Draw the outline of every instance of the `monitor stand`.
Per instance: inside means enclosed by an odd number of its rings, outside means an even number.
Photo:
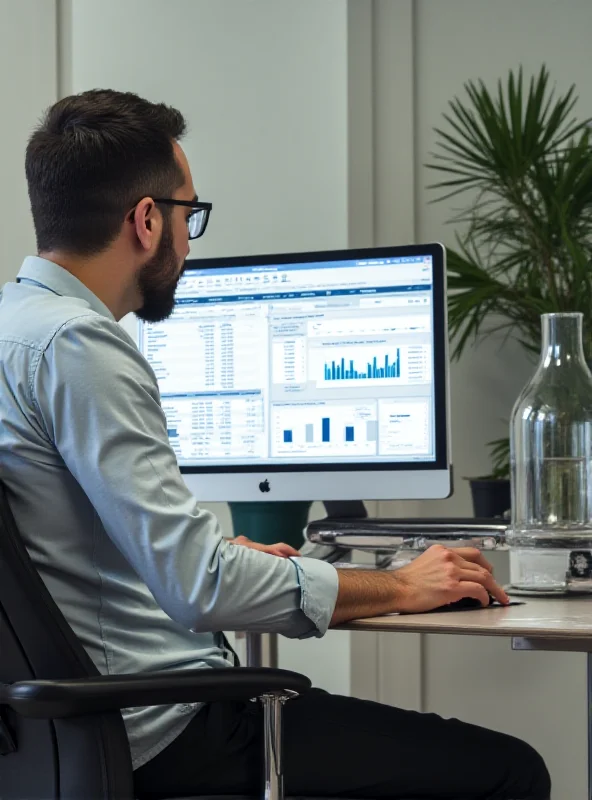
[[[339,501],[322,501],[327,514],[327,519],[366,519],[368,516],[364,502],[361,500],[357,500]]]

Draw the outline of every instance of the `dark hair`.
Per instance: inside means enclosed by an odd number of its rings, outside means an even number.
[[[152,103],[132,93],[109,90],[93,90],[62,99],[47,110],[39,126],[32,135],[27,146],[25,163],[29,194],[39,253],[58,249],[82,255],[92,255],[105,249],[119,233],[127,212],[144,196],[169,197],[183,182],[183,173],[174,155],[173,141],[181,138],[187,127],[180,111],[166,105]]]

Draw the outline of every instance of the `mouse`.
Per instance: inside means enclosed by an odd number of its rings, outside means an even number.
[[[433,612],[441,612],[462,610],[481,609],[483,608],[480,600],[470,597],[464,597],[457,601],[455,601],[433,609]],[[493,596],[489,593],[489,607],[497,602]]]

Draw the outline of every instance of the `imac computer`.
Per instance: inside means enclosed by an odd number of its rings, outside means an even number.
[[[173,315],[162,323],[139,323],[139,346],[157,376],[170,441],[185,479],[198,501],[263,501],[446,498],[451,492],[447,403],[448,390],[445,251],[439,243],[413,246],[194,260],[188,260],[178,287]]]

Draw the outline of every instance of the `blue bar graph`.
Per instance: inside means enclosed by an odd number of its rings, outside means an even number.
[[[325,416],[322,420],[322,442],[330,442],[330,418]]]
[[[292,443],[293,439],[293,434],[292,430],[284,430],[283,433],[283,437],[284,443]]]
[[[325,363],[324,368],[324,379],[328,381],[357,380],[383,378],[398,378],[401,376],[400,365],[400,351],[398,347],[395,352],[395,356],[393,361],[389,361],[388,353],[384,358],[384,362],[379,366],[378,359],[375,355],[363,368],[356,369],[353,359],[349,359],[346,369],[346,359],[342,358],[338,361],[333,360],[329,363]]]
[[[345,429],[345,441],[348,442],[353,442],[354,440],[354,426],[346,426]]]

